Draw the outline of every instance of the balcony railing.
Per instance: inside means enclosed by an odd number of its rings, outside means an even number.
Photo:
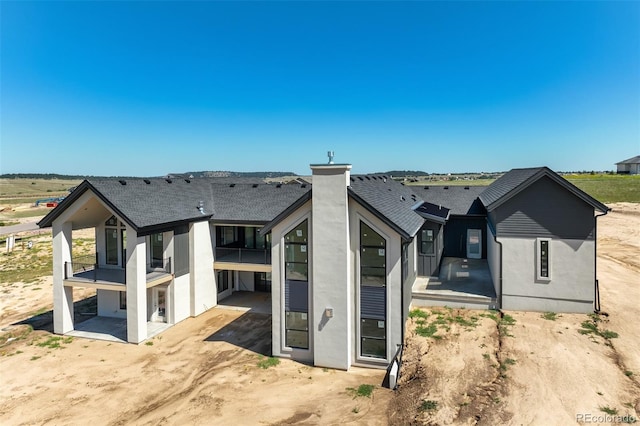
[[[75,281],[90,281],[95,282],[99,281],[104,282],[120,284],[126,284],[126,270],[123,268],[102,268],[94,262],[89,262],[90,258],[86,257],[72,262],[65,262],[64,269],[64,280],[71,279]],[[158,259],[148,262],[146,266],[146,277],[147,281],[156,279],[167,274],[171,274],[172,264],[172,257],[162,259]]]
[[[240,248],[220,247],[216,247],[215,253],[216,255],[216,261],[222,262],[239,263],[262,264],[271,264],[271,250],[267,249],[254,249]]]
[[[121,284],[126,284],[126,273],[124,269],[116,268],[100,268],[98,264],[74,261],[75,262],[65,262],[64,277],[65,279],[72,279],[75,281],[88,281],[97,282],[97,281]]]
[[[165,272],[170,274],[172,270],[172,257],[161,259],[153,259],[147,263],[147,273],[156,272]]]

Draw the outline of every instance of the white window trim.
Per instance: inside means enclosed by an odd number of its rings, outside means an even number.
[[[535,268],[536,270],[536,277],[537,281],[545,282],[546,283],[551,281],[553,275],[552,268],[552,261],[553,251],[551,246],[552,244],[552,238],[536,238],[536,254],[535,258],[536,264]],[[545,277],[541,275],[541,262],[542,258],[541,249],[541,243],[545,241],[547,242],[547,267],[548,275],[549,276]]]

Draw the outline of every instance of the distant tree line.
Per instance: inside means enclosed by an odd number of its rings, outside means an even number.
[[[217,177],[237,177],[260,178],[276,178],[288,176],[297,176],[297,174],[292,172],[244,172],[222,171],[202,171],[198,172],[174,173],[169,173],[165,176],[172,175],[170,176]],[[1,174],[0,178],[9,179],[45,179],[49,180],[53,179],[66,180],[81,180],[95,177],[111,179],[136,178],[131,176],[104,176],[82,175],[68,175],[52,173],[12,173],[10,174]],[[147,177],[154,177],[152,176],[144,176]]]
[[[51,173],[14,173],[10,174],[1,174],[0,178],[9,179],[45,179],[52,180],[50,179],[69,180],[80,180],[84,179],[89,176],[75,175],[66,175]]]
[[[297,174],[292,172],[244,172],[222,171],[200,171],[198,172],[189,172],[179,174],[182,175],[197,177],[236,177],[259,178],[275,178],[287,176],[297,176]]]
[[[408,177],[423,176],[427,176],[430,174],[428,173],[423,171],[401,170],[393,170],[391,171],[384,172],[380,173],[376,173],[379,174],[386,175],[390,175],[394,177]]]

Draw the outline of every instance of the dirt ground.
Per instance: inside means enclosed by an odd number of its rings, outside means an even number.
[[[396,425],[416,424],[547,425],[562,425],[580,423],[604,424],[630,422],[640,418],[640,328],[638,324],[640,293],[640,204],[619,203],[611,205],[614,210],[598,220],[598,274],[601,296],[601,315],[560,314],[525,312],[494,313],[445,309],[425,309],[424,313],[409,320],[401,384],[389,407],[389,422]],[[420,326],[424,334],[430,324],[436,326],[438,339],[419,335]],[[605,330],[617,333],[616,338]]]
[[[409,321],[400,388],[395,393],[380,387],[383,371],[356,368],[346,372],[310,367],[287,359],[265,369],[257,365],[268,360],[270,333],[270,316],[214,308],[199,317],[188,319],[140,346],[76,338],[66,338],[50,335],[50,313],[44,313],[31,322],[35,329],[14,324],[51,308],[51,279],[38,280],[36,291],[17,283],[2,283],[0,314],[0,425],[65,424],[121,425],[126,424],[352,424],[374,425],[393,424],[534,424],[555,425],[574,424],[578,421],[610,424],[614,415],[640,417],[640,329],[637,325],[640,294],[640,204],[613,204],[614,211],[598,220],[598,273],[603,315],[593,317],[573,314],[544,315],[540,313],[471,311],[442,308],[425,310],[424,317],[416,316]],[[352,390],[363,384],[376,384],[372,397],[356,396]],[[78,300],[92,295],[88,293],[75,295]],[[435,334],[439,339],[418,334]],[[615,331],[618,338],[604,331]],[[589,329],[597,333],[581,334]]]

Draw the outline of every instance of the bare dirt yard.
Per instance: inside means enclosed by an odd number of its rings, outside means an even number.
[[[581,423],[607,424],[633,422],[640,418],[640,327],[638,323],[640,292],[640,204],[619,203],[610,205],[614,210],[599,220],[598,251],[598,274],[602,302],[601,315],[560,314],[551,313],[470,311],[442,308],[413,311],[408,326],[403,372],[398,390],[389,406],[389,423],[396,425],[416,424],[547,425],[561,425]]]
[[[51,335],[51,281],[48,277],[0,283],[0,425],[54,424],[58,425],[191,424],[361,424],[365,425],[448,424],[519,424],[561,425],[581,423],[611,424],[640,417],[640,328],[638,322],[640,295],[640,204],[621,203],[611,205],[615,210],[599,220],[598,265],[602,307],[602,315],[475,311],[438,308],[414,311],[409,321],[401,382],[396,393],[380,387],[383,371],[354,368],[347,372],[312,367],[292,361],[270,359],[270,316],[215,308],[198,317],[186,320],[140,346]],[[82,320],[95,306],[91,292],[74,295],[82,303],[76,320]],[[16,259],[1,256],[0,271],[11,269]],[[50,245],[50,236],[44,235],[42,242]],[[43,249],[39,256],[51,256]]]

